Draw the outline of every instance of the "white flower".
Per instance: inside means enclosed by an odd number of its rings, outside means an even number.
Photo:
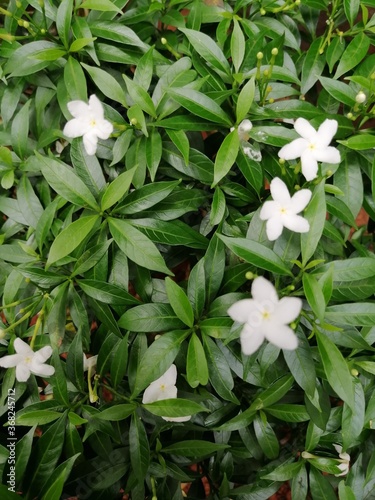
[[[282,233],[284,227],[296,232],[303,233],[309,231],[309,223],[305,218],[296,214],[304,210],[311,198],[312,192],[307,189],[303,189],[297,192],[291,197],[285,183],[280,178],[275,178],[271,182],[270,189],[274,201],[266,201],[261,209],[260,216],[260,220],[267,220],[266,230],[268,239],[272,241],[276,240]]]
[[[265,339],[280,348],[290,350],[295,350],[298,346],[298,340],[292,329],[287,325],[297,318],[302,308],[302,300],[295,297],[285,297],[279,300],[275,287],[269,281],[262,277],[257,277],[253,282],[251,290],[253,298],[240,300],[232,305],[228,310],[229,316],[234,320],[240,323],[244,323],[240,338],[242,350],[244,354],[249,355],[257,351]]]
[[[4,357],[0,359],[0,366],[6,368],[16,367],[16,377],[19,382],[24,382],[28,380],[31,373],[38,376],[48,377],[54,374],[55,368],[51,366],[43,363],[52,355],[52,349],[50,346],[46,346],[35,352],[31,349],[29,345],[19,338],[16,338],[14,342],[14,346],[16,354],[4,356]]]
[[[341,464],[337,467],[342,471],[340,474],[337,474],[334,476],[338,477],[346,475],[349,472],[350,456],[348,453],[342,453],[342,446],[341,446],[337,444],[333,444],[341,460]]]
[[[248,132],[251,130],[253,126],[251,121],[247,119],[245,119],[238,125],[237,132],[240,140],[243,141],[248,141],[249,137],[249,136]],[[236,129],[234,128],[236,127],[232,127],[230,130],[231,132]]]
[[[84,371],[88,371],[90,375],[91,376],[92,376],[96,373],[96,369],[97,361],[98,356],[97,355],[89,357],[88,359],[84,353],[83,356],[83,361]]]
[[[148,386],[144,392],[142,402],[144,404],[150,403],[167,399],[173,399],[177,398],[177,389],[176,385],[177,375],[177,371],[176,367],[173,363],[170,368],[158,379],[154,381]],[[165,421],[180,422],[184,422],[190,420],[191,416],[185,416],[183,417],[162,417]]]
[[[365,102],[367,98],[366,94],[362,91],[359,91],[355,98],[355,101],[359,104],[361,104]]]
[[[293,141],[285,146],[279,151],[278,155],[281,159],[288,160],[301,158],[302,172],[307,181],[311,181],[317,176],[318,168],[318,161],[334,164],[340,163],[341,159],[339,151],[335,148],[329,146],[330,143],[337,130],[338,124],[336,120],[327,119],[322,123],[317,131],[313,128],[307,120],[303,118],[298,118],[293,125],[295,129],[301,137]]]
[[[113,130],[112,124],[108,121],[104,119],[104,112],[102,104],[95,95],[91,95],[88,104],[81,100],[70,101],[67,105],[69,111],[74,118],[66,123],[63,132],[64,135],[70,138],[75,138],[83,136],[83,144],[88,155],[93,155],[96,153],[98,138],[103,139],[108,139]]]

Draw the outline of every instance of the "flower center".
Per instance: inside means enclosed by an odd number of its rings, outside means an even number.
[[[262,312],[262,316],[263,320],[267,320],[270,319],[270,312],[265,310]]]
[[[315,143],[309,143],[308,149],[309,148],[311,150],[315,150],[316,148],[316,147]]]
[[[284,207],[280,207],[280,212],[282,215],[286,215],[287,213],[287,209]]]
[[[160,386],[160,390],[163,391],[165,391],[166,386],[164,385],[166,384],[161,384]]]
[[[31,364],[32,360],[32,357],[25,357],[24,362],[27,364]]]
[[[96,120],[95,119],[91,119],[90,121],[90,125],[91,127],[95,127],[96,125]]]

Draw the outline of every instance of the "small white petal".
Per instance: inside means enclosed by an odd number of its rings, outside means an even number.
[[[291,207],[294,213],[297,214],[304,210],[310,201],[311,199],[312,193],[310,190],[306,189],[302,189],[302,190],[296,192],[293,196],[291,200]]]
[[[338,122],[336,120],[330,119],[326,119],[319,127],[318,132],[317,130],[318,138],[318,142],[320,147],[328,146],[332,140],[337,131],[338,126]]]
[[[310,228],[309,223],[304,217],[297,215],[284,215],[282,218],[282,222],[284,226],[285,227],[290,230],[299,233],[304,233],[308,232]]]
[[[298,338],[290,327],[280,324],[276,321],[264,322],[263,332],[267,340],[276,346],[282,349],[291,350],[295,350],[298,346]]]
[[[306,119],[302,118],[298,118],[294,123],[294,127],[298,134],[303,138],[309,141],[315,140],[317,133],[316,131]]]
[[[296,319],[299,315],[302,308],[302,299],[295,297],[283,297],[279,302],[276,307],[273,315],[276,320],[281,324],[287,325]]]
[[[37,364],[33,362],[32,362],[30,366],[30,371],[35,375],[43,377],[47,377],[52,376],[55,372],[55,368],[52,366],[45,364]]]
[[[333,444],[334,447],[337,453],[340,454],[342,451],[342,446],[338,444]]]
[[[99,120],[103,120],[104,118],[104,111],[103,106],[99,99],[95,95],[91,95],[89,99],[89,105],[90,111],[94,114],[96,119]]]
[[[244,119],[240,124],[238,128],[238,130],[241,130],[241,132],[248,132],[251,130],[253,126],[251,121],[247,119]]]
[[[176,384],[177,378],[177,369],[175,364],[172,364],[159,380],[160,381],[167,386],[171,385],[172,386]]]
[[[16,338],[14,342],[14,347],[17,354],[20,354],[26,356],[33,356],[34,352],[28,344],[21,339],[20,338]]]
[[[254,299],[244,299],[238,301],[231,306],[227,311],[229,316],[235,321],[240,323],[244,323],[248,320],[249,316],[253,311],[257,311],[256,305]]]
[[[34,360],[38,363],[43,363],[48,359],[51,357],[53,351],[51,346],[44,346],[44,347],[37,351],[34,355],[33,361]]]
[[[250,355],[257,351],[263,342],[264,341],[264,337],[260,330],[255,330],[247,325],[245,325],[241,333],[240,338],[242,352],[246,355]]]
[[[251,292],[254,299],[257,302],[261,305],[265,305],[270,306],[270,303],[274,304],[278,304],[278,297],[277,292],[275,288],[272,283],[263,277],[259,276],[254,280],[251,288]]]
[[[339,477],[347,475],[349,471],[349,464],[345,463],[341,463],[343,464],[338,465],[338,468],[343,471],[343,472],[339,474],[335,474],[335,477]]]
[[[339,456],[340,458],[349,462],[350,462],[350,458],[351,459],[349,454],[345,452],[346,453],[340,453]]]
[[[291,197],[290,196],[289,191],[286,185],[280,178],[276,177],[271,181],[270,186],[270,188],[271,194],[274,200],[279,203],[283,205],[283,204],[287,204],[291,201]]]
[[[23,361],[23,355],[19,354],[14,354],[12,355],[7,355],[1,358],[0,361],[0,367],[7,368],[15,367],[16,366]]]
[[[280,237],[282,233],[284,227],[282,222],[281,217],[277,216],[270,218],[267,222],[266,228],[267,236],[270,241],[273,241]]]
[[[185,422],[190,420],[191,418],[191,416],[186,416],[182,417],[162,417],[165,421],[174,422]]]
[[[279,207],[279,204],[274,201],[266,201],[263,205],[260,212],[259,216],[261,220],[267,220],[274,216]]]
[[[307,150],[302,154],[301,159],[302,172],[308,182],[316,178],[318,171],[318,164],[316,160],[311,153],[311,150]]]
[[[337,164],[341,162],[341,158],[340,153],[335,147],[327,147],[323,149],[317,149],[314,153],[316,160],[323,162],[334,164]]]
[[[96,135],[101,139],[105,140],[109,138],[109,137],[113,131],[113,126],[109,121],[105,120],[100,120],[97,124],[95,128]]]
[[[67,122],[63,130],[63,134],[67,137],[71,138],[75,138],[80,137],[85,133],[86,127],[83,126],[83,123],[81,119],[76,119],[76,118]]]
[[[77,118],[88,115],[89,111],[89,107],[88,104],[83,101],[79,100],[76,100],[68,102],[67,106],[69,111],[74,118]]]
[[[26,382],[29,378],[31,373],[29,368],[26,364],[22,363],[21,363],[16,366],[16,379],[20,382]]]
[[[299,138],[294,140],[290,143],[282,147],[278,154],[279,158],[286,160],[289,160],[299,158],[308,147],[309,143],[306,139]]]
[[[92,133],[85,133],[83,137],[83,142],[86,153],[90,156],[91,156],[95,155],[97,147],[98,138],[97,138],[96,134]]]

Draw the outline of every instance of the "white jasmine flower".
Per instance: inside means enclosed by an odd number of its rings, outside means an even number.
[[[85,354],[83,354],[83,361],[84,371],[88,371],[91,377],[92,376],[96,373],[97,358],[99,357],[97,355],[87,358]]]
[[[307,181],[311,181],[317,176],[318,168],[318,162],[325,162],[335,164],[340,163],[341,159],[339,151],[335,148],[329,146],[337,130],[338,124],[336,120],[327,119],[322,123],[317,131],[313,128],[307,120],[303,118],[298,118],[293,125],[295,129],[301,137],[284,146],[277,155],[282,159],[287,160],[301,158],[302,172]]]
[[[50,346],[46,346],[35,352],[31,349],[29,345],[19,338],[16,338],[14,342],[14,346],[16,354],[4,356],[4,357],[0,359],[0,366],[6,368],[16,367],[16,379],[20,382],[24,382],[28,380],[31,373],[38,376],[48,377],[54,374],[55,368],[44,363],[52,354],[52,349]]]
[[[340,474],[337,474],[334,476],[338,477],[346,475],[349,472],[350,456],[348,453],[342,453],[342,446],[341,446],[337,444],[333,444],[341,460],[341,464],[337,467],[342,471]]]
[[[72,138],[83,137],[83,144],[88,155],[93,155],[96,153],[98,138],[103,139],[108,139],[113,130],[112,124],[108,121],[104,119],[104,110],[102,104],[95,95],[91,95],[88,104],[81,100],[70,101],[67,106],[69,111],[74,118],[66,123],[63,132],[65,136]]]
[[[355,98],[355,101],[359,104],[361,104],[365,102],[367,98],[366,94],[362,91],[359,91]]]
[[[311,198],[312,192],[307,189],[303,189],[297,192],[291,197],[285,183],[279,178],[275,178],[271,181],[270,188],[273,201],[266,201],[261,209],[260,216],[260,220],[267,220],[266,230],[268,239],[272,241],[276,240],[282,233],[284,227],[296,232],[303,233],[309,231],[309,223],[305,218],[296,214],[304,210]]]
[[[257,351],[265,339],[280,348],[290,350],[295,350],[298,346],[298,340],[292,329],[287,325],[297,318],[302,308],[302,300],[295,297],[285,297],[279,300],[276,289],[269,281],[262,277],[257,277],[253,282],[251,291],[253,299],[243,299],[233,304],[228,310],[228,314],[233,320],[244,324],[240,337],[241,346],[244,354],[249,355]]]
[[[177,398],[177,389],[176,385],[177,375],[177,368],[173,363],[170,368],[158,379],[154,381],[148,386],[144,392],[142,402],[144,404],[146,404],[167,399],[173,399]],[[184,422],[190,420],[191,416],[185,416],[183,417],[162,417],[165,421],[180,422]]]

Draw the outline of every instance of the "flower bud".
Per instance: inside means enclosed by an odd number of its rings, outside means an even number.
[[[359,374],[358,370],[357,370],[353,368],[352,370],[351,368],[351,373],[354,377],[358,377]]]
[[[251,271],[247,272],[245,275],[246,279],[251,280],[255,278],[254,272],[253,274]]]
[[[274,56],[278,55],[278,50],[277,48],[273,48],[271,52],[272,55]]]
[[[260,13],[263,17],[266,13],[266,10],[263,8],[260,9]]]
[[[168,43],[166,39],[167,38],[162,37],[164,38],[161,38],[161,42],[164,46],[165,45]]]
[[[2,328],[0,328],[0,339],[1,339],[5,338],[6,334],[6,331]]]
[[[263,57],[263,53],[262,52],[258,52],[256,56],[258,60],[261,60]]]
[[[355,101],[359,104],[361,104],[365,102],[367,98],[366,94],[362,91],[359,91],[355,98]]]
[[[271,98],[268,100],[269,104],[273,104],[274,102],[274,98]]]
[[[253,125],[252,124],[250,120],[246,119],[239,124],[238,129],[239,132],[248,132],[251,130]]]
[[[263,71],[263,75],[266,77],[268,77],[269,73],[269,72],[267,69]]]
[[[353,113],[349,112],[350,113],[346,113],[348,114],[346,115],[348,119],[353,119],[354,116]]]
[[[130,121],[130,124],[134,126],[138,124],[138,120],[136,118],[132,118]]]

